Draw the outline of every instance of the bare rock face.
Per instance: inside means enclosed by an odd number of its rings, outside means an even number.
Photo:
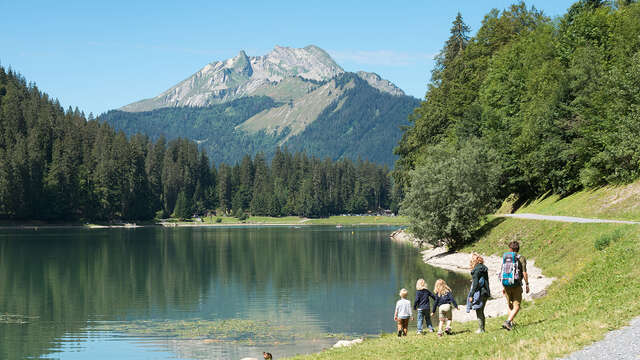
[[[404,91],[399,88],[389,81],[381,78],[378,74],[374,73],[366,72],[362,71],[358,71],[357,74],[358,76],[369,83],[373,87],[381,91],[397,96],[401,96],[405,95]]]
[[[294,48],[277,46],[268,54],[261,56],[249,56],[243,51],[233,58],[208,64],[193,75],[155,97],[143,100],[124,106],[120,110],[132,112],[148,111],[160,108],[184,106],[199,107],[222,103],[246,96],[262,95],[271,97],[278,101],[292,101],[304,96],[315,89],[318,82],[325,82],[345,72],[325,51],[313,45],[302,48]],[[404,95],[404,92],[388,81],[373,73],[359,72],[358,75],[372,86],[382,91],[395,95]]]

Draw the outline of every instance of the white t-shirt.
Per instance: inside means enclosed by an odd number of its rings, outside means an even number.
[[[397,301],[396,306],[396,312],[397,316],[399,319],[403,319],[410,318],[412,314],[411,305],[410,301],[406,299],[401,299]]]

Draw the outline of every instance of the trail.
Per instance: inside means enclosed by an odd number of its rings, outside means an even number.
[[[614,359],[635,360],[640,359],[640,316],[632,319],[629,326],[617,330],[611,331],[607,334],[603,340],[594,343],[579,351],[575,352],[564,359],[568,360],[607,359]]]
[[[495,216],[499,217],[503,217],[523,219],[537,220],[556,221],[560,222],[583,223],[607,223],[630,224],[640,224],[640,221],[617,220],[603,219],[589,218],[585,218],[566,216],[538,215],[540,214],[521,213],[523,214],[499,214]]]

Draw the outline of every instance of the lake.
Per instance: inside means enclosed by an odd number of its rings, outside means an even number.
[[[282,227],[212,227],[192,228],[80,229],[0,230],[0,358],[94,359],[238,359],[246,356],[261,357],[262,351],[272,352],[276,358],[319,351],[341,340],[395,331],[393,312],[399,289],[406,286],[413,302],[416,278],[424,277],[431,289],[437,278],[444,278],[453,289],[457,301],[463,305],[470,277],[427,266],[422,262],[418,250],[407,244],[391,241],[388,235],[398,227],[359,227],[303,226],[298,228]],[[415,321],[409,325],[415,332]]]

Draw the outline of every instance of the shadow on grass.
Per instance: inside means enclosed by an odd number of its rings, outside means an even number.
[[[483,225],[478,229],[474,232],[473,238],[475,239],[479,239],[483,237],[488,234],[491,230],[499,225],[507,219],[503,217],[496,217],[491,220]]]
[[[453,332],[449,335],[451,336],[455,335],[459,335],[467,333],[471,333],[471,330],[467,329],[463,330],[457,331],[451,331]]]
[[[524,324],[522,324],[516,323],[516,325],[513,329],[512,331],[516,331],[521,328],[525,328],[543,323],[547,321],[546,319],[542,319],[532,322],[528,322]]]

